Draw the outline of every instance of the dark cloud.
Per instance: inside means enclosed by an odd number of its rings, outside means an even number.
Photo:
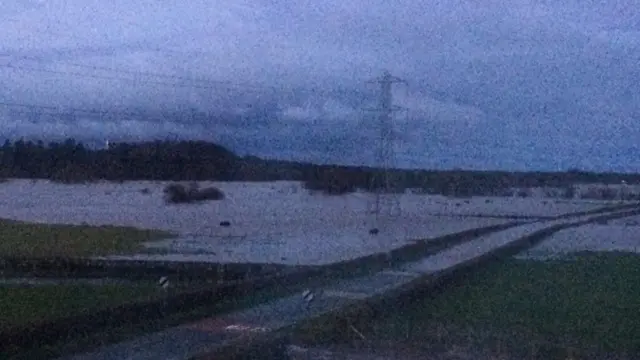
[[[81,119],[2,117],[3,133],[93,134],[107,136],[155,137],[166,133],[215,138],[240,151],[281,157],[348,162],[370,162],[376,133],[374,116],[361,110],[375,104],[376,88],[363,82],[387,69],[409,81],[409,88],[395,90],[396,103],[410,110],[396,118],[400,135],[397,143],[402,163],[408,166],[554,169],[580,166],[603,169],[635,169],[637,153],[633,139],[640,135],[636,122],[640,101],[640,28],[634,15],[640,3],[634,0],[614,2],[494,0],[441,2],[333,0],[320,1],[136,1],[113,0],[107,3],[89,0],[80,3],[52,0],[0,4],[1,39],[0,76],[6,86],[0,90],[0,102],[122,109],[144,109],[145,114],[126,119],[116,116]],[[147,76],[136,76],[76,67],[74,63],[208,80],[207,86],[193,86],[196,82]],[[2,67],[8,65],[46,69],[49,73]],[[208,112],[208,116],[191,116],[191,109]],[[81,77],[75,73],[89,73],[99,77]]]

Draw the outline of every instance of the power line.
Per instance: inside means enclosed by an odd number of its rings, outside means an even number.
[[[272,93],[292,91],[285,86],[256,85],[237,83],[227,81],[204,79],[199,79],[158,73],[140,72],[132,70],[128,70],[79,64],[74,64],[97,70],[108,71],[130,75],[134,75],[134,78],[130,77],[99,75],[82,72],[56,70],[39,67],[16,65],[10,62],[6,64],[0,64],[0,68],[6,68],[19,71],[28,72],[37,72],[48,73],[56,75],[98,79],[117,81],[125,81],[137,84],[161,85],[169,87],[214,90],[219,90],[223,89],[232,90],[243,90],[251,92],[258,92],[267,90]],[[168,82],[143,79],[142,76],[153,76],[199,82],[203,84],[196,84]],[[306,91],[323,91],[322,88],[305,86]]]
[[[220,90],[224,89],[237,91],[246,90],[254,91],[259,93],[260,90],[269,90],[273,93],[286,91],[286,87],[263,86],[263,87],[240,85],[235,85],[228,82],[216,82],[209,80],[200,80],[204,83],[215,83],[212,85],[201,85],[181,83],[157,81],[152,81],[139,78],[106,76],[107,75],[98,75],[85,73],[56,70],[34,67],[16,65],[9,63],[7,64],[0,64],[0,68],[6,68],[19,71],[32,72],[39,72],[50,73],[62,76],[71,76],[98,79],[133,82],[135,84],[162,85],[177,88],[191,88],[213,90]],[[137,71],[124,70],[109,68],[114,71],[136,75]],[[304,88],[308,91],[316,91],[321,90],[318,88]],[[173,76],[155,73],[147,73],[150,74],[171,77]],[[102,112],[114,114],[112,111]]]
[[[143,80],[139,78],[130,78],[98,75],[76,72],[64,71],[33,67],[15,65],[11,64],[1,64],[0,68],[7,68],[21,71],[49,73],[59,75],[72,76],[105,80],[126,81],[141,84],[145,84],[162,85],[172,87],[179,87],[203,89],[213,90],[214,89],[219,89],[223,87],[229,89],[231,88],[249,90],[247,89],[256,90],[261,89],[257,87],[253,88],[241,85],[235,85],[230,83],[222,84],[201,85],[181,83],[176,83],[148,80]],[[266,86],[264,89],[268,89]]]
[[[240,84],[229,81],[205,79],[201,79],[177,75],[172,75],[155,72],[141,71],[138,70],[122,69],[112,67],[100,66],[61,61],[60,64],[97,71],[116,73],[137,76],[139,81],[139,77],[154,77],[184,81],[190,82],[207,84],[207,88],[214,85],[230,86],[248,88],[260,89],[259,87],[249,84]],[[44,60],[36,57],[25,56],[21,56],[16,59],[23,60],[41,62]],[[52,70],[18,66],[9,63],[8,65],[13,68],[21,67],[26,70],[31,70],[38,71],[45,70],[50,73]]]
[[[257,91],[268,90],[272,92],[278,92],[287,91],[286,87],[261,84],[240,83],[222,80],[200,79],[185,76],[164,74],[164,73],[141,71],[104,66],[97,66],[72,62],[60,61],[60,63],[69,66],[107,72],[130,75],[132,75],[136,78],[130,78],[89,74],[72,71],[63,71],[19,65],[10,62],[5,65],[0,65],[2,67],[19,71],[48,73],[53,74],[107,80],[132,82],[138,84],[149,84],[173,87],[218,90],[222,88],[241,90],[246,90]],[[53,37],[66,37],[70,39],[74,39],[78,42],[86,42],[87,39],[83,39],[75,35],[70,31],[52,31],[47,25],[47,31],[34,28],[28,30]],[[172,53],[187,56],[194,56],[193,54],[172,50],[155,47],[144,46],[141,50],[162,53]],[[46,60],[31,56],[15,56],[9,53],[1,54],[0,55],[14,58],[20,60],[29,60],[39,62],[44,62]],[[142,77],[154,77],[189,82],[192,84],[154,81],[140,78]],[[305,86],[306,90],[317,91],[322,89]],[[180,36],[175,34],[163,39],[166,40],[173,39]],[[17,23],[18,19],[6,19]],[[208,54],[204,52],[196,52],[199,54]]]
[[[0,65],[2,67],[19,71],[48,73],[58,75],[62,75],[106,80],[121,81],[126,81],[141,84],[147,84],[160,85],[174,87],[216,90],[223,88],[229,89],[259,91],[268,90],[272,92],[280,92],[288,90],[286,86],[277,86],[262,84],[258,85],[249,83],[241,83],[225,80],[199,79],[198,78],[176,75],[172,75],[156,72],[141,71],[128,69],[122,69],[113,67],[84,64],[73,62],[59,61],[59,64],[98,71],[134,76],[135,78],[110,76],[82,73],[74,71],[68,71],[54,70],[46,68],[20,65],[14,62],[22,60],[33,61],[42,63],[48,60],[32,56],[15,56],[10,53],[0,54],[0,55],[15,59],[6,64]],[[194,56],[187,53],[179,51],[163,49],[157,47],[151,48],[148,47],[143,50],[164,53],[175,53],[187,56]],[[32,31],[53,36],[62,36],[72,38],[78,38],[68,33],[45,31],[37,29],[29,29]],[[146,79],[141,79],[144,77],[154,77],[182,81],[182,83],[154,81]],[[306,89],[312,91],[322,91],[321,88],[305,86]],[[12,21],[17,21],[14,19],[8,19]]]
[[[46,105],[27,104],[21,103],[0,102],[0,106],[12,108],[28,109],[35,110],[40,110],[42,114],[46,113],[43,111],[57,111],[51,114],[58,115],[56,114],[62,115],[70,112],[77,113],[77,112],[81,113],[101,115],[106,115],[111,114],[116,115],[137,116],[144,115],[143,113],[139,113],[119,111],[104,111],[92,109],[87,109],[72,107],[61,107]]]
[[[120,77],[107,76],[66,71],[55,70],[12,64],[16,60],[29,60],[43,63],[43,59],[31,56],[12,56],[10,53],[0,54],[14,59],[7,64],[0,65],[0,67],[8,68],[16,70],[48,73],[60,75],[83,77],[96,79],[129,81],[130,82],[179,87],[186,87],[202,89],[219,89],[220,87],[249,90],[264,90],[273,88],[266,86],[257,86],[250,84],[240,84],[229,81],[225,81],[205,79],[200,79],[176,75],[171,75],[154,72],[149,72],[125,69],[121,69],[103,66],[98,66],[62,61],[59,63],[69,66],[94,70],[135,76],[135,79]],[[190,82],[194,84],[160,82],[156,81],[142,80],[141,77],[153,77]],[[43,34],[53,36],[63,36],[71,38],[77,38],[68,33],[54,33],[49,30],[45,31],[35,29],[31,29],[32,31]],[[157,48],[152,51],[161,52],[167,52],[164,50]],[[8,19],[11,21],[17,21],[14,19]]]
[[[116,81],[125,81],[137,84],[159,85],[176,88],[188,88],[212,90],[228,89],[257,91],[266,90],[280,92],[287,89],[281,87],[262,85],[240,84],[229,81],[223,81],[197,78],[153,72],[139,71],[133,70],[60,61],[59,64],[98,71],[124,75],[127,76],[114,76],[74,71],[57,70],[44,67],[29,66],[17,63],[22,60],[40,62],[45,62],[46,60],[31,56],[16,56],[9,54],[0,54],[12,58],[7,64],[0,64],[0,67],[22,72],[37,72],[65,76]],[[41,112],[59,112],[62,107],[48,106],[29,104],[22,104],[3,102],[0,106],[37,110]],[[90,110],[66,107],[67,111],[95,114],[103,116],[107,114],[134,116],[139,116],[143,114],[117,111]],[[160,81],[146,79],[146,77],[152,77],[182,81],[178,82]],[[53,33],[34,29],[30,29],[34,31],[49,35]],[[61,36],[71,36],[67,33],[57,33]],[[154,49],[160,52],[167,51],[159,49]],[[306,90],[315,90],[307,87]]]
[[[0,107],[8,109],[10,115],[41,115],[58,117],[82,115],[90,117],[98,117],[102,119],[115,116],[148,120],[165,120],[174,116],[177,114],[167,111],[160,111],[156,112],[148,111],[135,111],[109,110],[101,110],[85,108],[33,104],[6,102],[0,102]],[[212,116],[208,113],[204,113],[209,117]]]

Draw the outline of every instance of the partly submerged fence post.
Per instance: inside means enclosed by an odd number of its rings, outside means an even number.
[[[225,278],[225,264],[223,263],[219,263],[217,269],[217,282],[219,285],[224,284]]]
[[[169,280],[167,276],[163,276],[158,280],[158,285],[160,286],[162,293],[162,308],[165,313],[166,313],[168,309],[169,287],[170,285]]]

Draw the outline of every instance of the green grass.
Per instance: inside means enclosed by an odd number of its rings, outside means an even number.
[[[0,330],[18,326],[26,325],[80,314],[84,311],[96,310],[127,303],[150,299],[161,295],[156,284],[146,283],[147,284],[123,285],[93,285],[89,284],[73,285],[48,285],[28,287],[10,286],[0,286]]]
[[[11,358],[13,360],[23,360],[39,358],[59,357],[74,353],[89,351],[98,347],[127,340],[137,336],[162,330],[167,328],[213,316],[217,314],[233,312],[252,307],[271,300],[294,293],[300,292],[309,287],[309,284],[298,284],[285,287],[270,287],[240,298],[232,297],[199,308],[185,308],[182,312],[171,315],[157,321],[141,324],[127,324],[117,327],[109,327],[95,333],[87,334],[55,344],[34,349]],[[323,277],[313,281],[313,286],[322,286],[332,283],[337,279],[333,277]]]
[[[144,230],[127,227],[101,226],[82,226],[51,224],[37,224],[8,220],[0,220],[0,256],[11,257],[52,257],[57,256],[80,257],[130,253],[143,250],[142,243],[171,237],[174,235],[168,232],[153,230]]]
[[[449,290],[431,299],[422,300],[408,308],[368,325],[371,333],[386,334],[385,337],[406,338],[410,327],[412,337],[419,337],[427,333],[430,324],[441,323],[452,323],[459,328],[496,329],[508,334],[526,329],[527,335],[586,349],[595,347],[607,351],[625,351],[640,352],[640,256],[635,254],[615,253],[584,253],[579,255],[576,261],[537,261],[512,259],[471,275],[458,287]]]

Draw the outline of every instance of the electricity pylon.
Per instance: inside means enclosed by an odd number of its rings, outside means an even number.
[[[394,147],[396,138],[393,123],[393,113],[404,109],[393,105],[392,90],[392,84],[397,83],[401,83],[408,84],[404,80],[393,76],[386,70],[381,77],[368,81],[368,83],[376,83],[380,84],[380,97],[378,107],[366,110],[378,112],[377,124],[378,126],[378,134],[375,161],[376,159],[376,170],[372,175],[370,182],[370,187],[375,193],[373,203],[369,210],[375,216],[376,222],[381,215],[400,215],[401,210],[399,196],[397,193],[398,189],[397,179],[391,174],[396,168],[396,156]]]

